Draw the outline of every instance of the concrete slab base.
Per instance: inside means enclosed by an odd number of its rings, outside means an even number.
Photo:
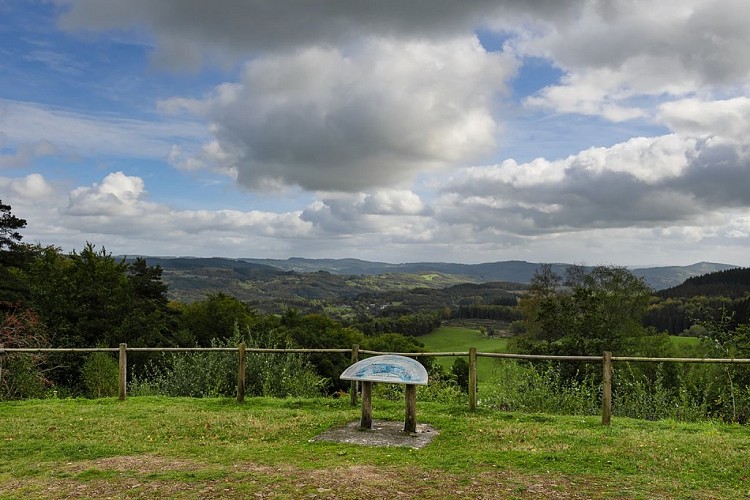
[[[360,421],[351,422],[345,426],[331,429],[311,439],[310,442],[325,441],[383,447],[393,446],[419,449],[425,447],[439,432],[428,424],[417,424],[415,433],[407,433],[403,431],[404,423],[396,421],[373,420],[371,429],[363,430],[359,428]]]

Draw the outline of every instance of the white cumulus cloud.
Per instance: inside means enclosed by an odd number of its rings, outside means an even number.
[[[474,36],[437,43],[392,41],[383,39],[368,39],[352,54],[330,47],[312,47],[289,54],[267,56],[249,62],[239,83],[219,85],[203,100],[178,98],[160,103],[163,110],[174,112],[186,110],[209,120],[213,138],[196,157],[174,154],[175,164],[190,169],[202,167],[222,170],[237,178],[239,183],[255,189],[291,185],[311,190],[355,191],[367,188],[391,186],[410,181],[419,172],[440,169],[461,162],[482,159],[494,151],[499,130],[493,112],[498,92],[515,69],[515,62],[506,56],[485,51]]]

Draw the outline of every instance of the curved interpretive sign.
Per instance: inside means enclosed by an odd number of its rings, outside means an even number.
[[[414,359],[398,355],[380,355],[361,360],[347,368],[339,377],[343,380],[394,383],[402,384],[427,385],[428,381],[428,374],[423,365]]]
[[[362,383],[362,414],[360,422],[360,429],[372,429],[372,406],[371,399],[372,386],[373,382],[405,384],[405,391],[406,407],[404,432],[411,433],[416,432],[416,385],[428,385],[428,374],[423,365],[414,359],[398,355],[378,355],[358,361],[346,369],[339,378]]]

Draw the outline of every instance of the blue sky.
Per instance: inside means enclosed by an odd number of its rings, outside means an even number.
[[[750,35],[743,21],[750,15],[748,2],[723,0],[505,2],[431,0],[329,3],[304,0],[188,3],[175,0],[82,0],[10,1],[0,5],[0,197],[28,222],[23,239],[78,250],[88,241],[116,254],[248,257],[350,257],[390,262],[423,261],[483,262],[516,259],[538,262],[633,265],[683,265],[704,260],[750,266]]]

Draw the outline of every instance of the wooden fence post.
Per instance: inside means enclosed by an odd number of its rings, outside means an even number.
[[[405,387],[405,421],[404,432],[409,433],[416,433],[416,385],[408,384]]]
[[[469,411],[476,411],[477,401],[477,350],[473,346],[469,351],[469,372],[468,374],[469,378],[468,382],[469,402]]]
[[[124,401],[126,398],[126,390],[127,368],[127,343],[120,343],[119,348],[119,400]]]
[[[608,351],[603,353],[603,383],[602,406],[602,425],[608,426],[611,422],[612,404],[612,353]]]
[[[4,344],[0,342],[0,386],[2,383],[2,377],[4,357]]]
[[[246,345],[244,342],[239,344],[238,350],[238,354],[239,358],[238,361],[237,384],[237,402],[244,402],[246,383]]]
[[[357,405],[357,401],[358,381],[352,380],[350,384],[350,398],[352,407]],[[359,361],[359,344],[354,344],[352,347],[351,364],[354,364]]]
[[[373,382],[369,381],[362,381],[362,411],[360,423],[360,428],[368,430],[372,428],[372,388]]]

